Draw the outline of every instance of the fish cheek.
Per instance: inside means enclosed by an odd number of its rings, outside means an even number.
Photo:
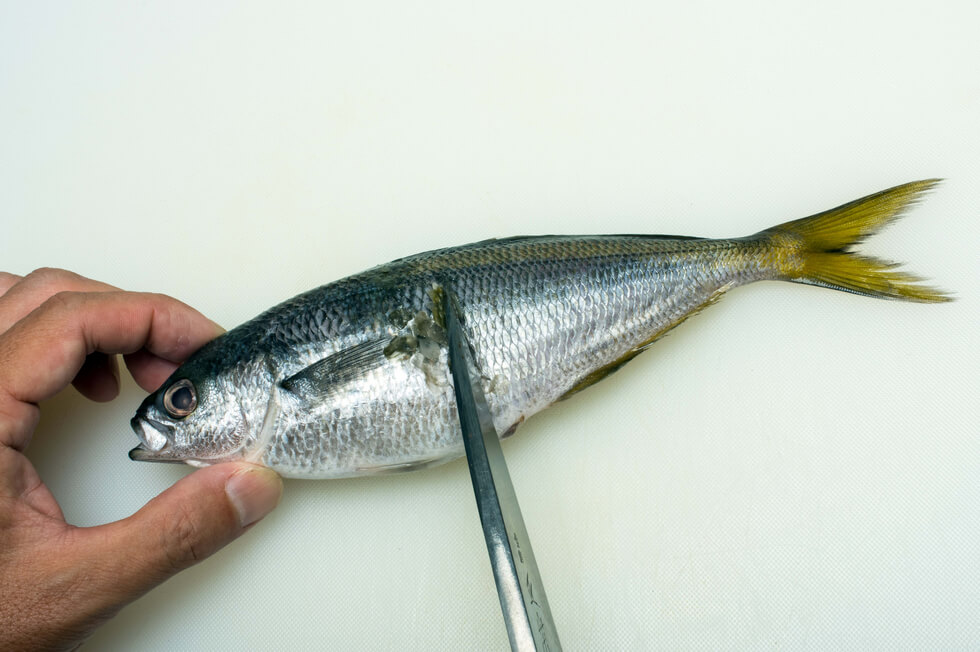
[[[175,447],[187,458],[203,460],[215,460],[233,456],[242,446],[248,435],[248,422],[242,405],[230,397],[224,397],[218,392],[204,392],[197,410],[175,426]]]

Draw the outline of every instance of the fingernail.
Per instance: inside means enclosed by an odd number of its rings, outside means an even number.
[[[226,329],[216,322],[210,320],[214,328],[216,333],[216,337],[223,334],[227,332]]]
[[[282,492],[282,482],[278,474],[269,469],[261,467],[253,467],[236,473],[228,478],[225,485],[225,490],[229,500],[237,512],[241,526],[245,527],[258,521],[274,509],[279,502]]]

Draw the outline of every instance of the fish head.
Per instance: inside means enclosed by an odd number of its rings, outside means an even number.
[[[160,387],[143,401],[130,422],[141,444],[129,452],[130,459],[141,461],[185,463],[194,466],[205,466],[219,462],[244,458],[262,426],[268,406],[271,381],[267,382],[262,361],[247,361],[230,365],[222,364],[221,347],[209,345],[182,365]]]

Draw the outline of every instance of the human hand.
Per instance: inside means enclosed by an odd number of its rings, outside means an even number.
[[[162,295],[127,292],[62,270],[39,270],[23,278],[0,272],[0,649],[61,649],[77,647],[93,630],[139,596],[181,570],[205,558],[233,540],[275,507],[281,494],[282,482],[272,470],[244,463],[224,463],[190,473],[127,519],[101,526],[81,528],[67,524],[59,506],[24,453],[40,417],[38,404],[71,384],[93,401],[111,401],[119,392],[119,370],[115,354],[122,354],[136,382],[149,392],[157,388],[189,354],[221,332],[216,325],[186,305]]]

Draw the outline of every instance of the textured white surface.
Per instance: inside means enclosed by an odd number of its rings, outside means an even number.
[[[744,235],[907,180],[941,175],[949,180],[910,216],[869,243],[868,250],[901,260],[960,296],[953,305],[925,306],[871,300],[809,287],[770,283],[739,289],[602,384],[535,418],[504,446],[563,641],[568,649],[974,649],[980,646],[980,437],[978,433],[978,212],[980,208],[980,93],[976,3],[673,3],[310,3],[7,3],[0,18],[0,268],[21,274],[44,264],[65,267],[124,288],[169,292],[230,327],[303,290],[401,255],[496,236],[529,233],[651,232],[717,236]],[[245,538],[126,609],[91,640],[91,649],[503,649],[507,644],[465,465],[460,463],[400,476],[317,482],[288,481],[282,506]],[[97,524],[125,516],[187,471],[182,468],[131,463],[125,452],[137,442],[127,423],[143,395],[131,382],[112,405],[93,405],[69,391],[45,405],[30,454],[74,524]]]

